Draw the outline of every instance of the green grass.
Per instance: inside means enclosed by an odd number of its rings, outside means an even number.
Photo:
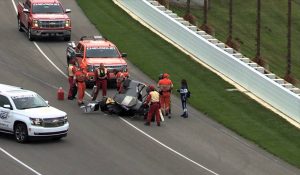
[[[147,74],[151,79],[157,80],[160,73],[167,72],[171,75],[171,78],[175,86],[175,89],[179,87],[181,78],[187,78],[192,94],[189,103],[208,116],[244,137],[252,141],[264,149],[294,165],[300,168],[300,131],[275,114],[263,107],[240,92],[227,92],[226,89],[234,87],[200,65],[171,45],[141,25],[130,17],[118,7],[110,0],[76,0],[94,25],[98,28],[101,33],[116,44],[121,51],[129,53],[128,59]]]

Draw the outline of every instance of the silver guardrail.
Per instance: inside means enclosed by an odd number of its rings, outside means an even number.
[[[203,62],[210,66],[244,88],[270,105],[286,115],[299,124],[300,122],[300,89],[285,81],[274,74],[269,72],[252,61],[248,58],[239,53],[205,32],[197,29],[197,27],[190,24],[174,13],[163,6],[159,5],[157,1],[151,0],[113,0],[116,1],[127,9],[132,13],[140,18],[149,25],[163,35]]]

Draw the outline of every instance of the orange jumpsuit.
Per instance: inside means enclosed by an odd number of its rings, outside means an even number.
[[[149,111],[147,116],[147,120],[146,125],[150,125],[152,117],[153,117],[154,114],[156,118],[157,125],[160,126],[160,114],[159,110],[160,108],[159,99],[160,95],[159,94],[157,91],[151,91],[148,96],[147,96],[145,104],[146,103],[147,105],[150,101],[150,106]]]
[[[84,70],[80,69],[75,72],[75,77],[77,85],[77,89],[78,95],[77,101],[79,105],[83,104],[83,100],[86,87],[85,81],[86,79],[86,72]]]
[[[107,92],[107,82],[108,72],[106,68],[102,69],[101,68],[97,68],[94,72],[95,73],[96,83],[97,88],[96,89],[95,94],[94,92],[92,100],[96,100],[97,97],[99,92],[100,86],[102,89],[102,96],[106,96]]]
[[[168,78],[164,78],[160,80],[159,79],[158,86],[160,90],[160,103],[162,110],[163,111],[165,115],[169,115],[171,111],[170,110],[170,106],[171,102],[170,97],[171,99],[171,90],[173,86],[173,85],[172,81]]]
[[[123,80],[124,82],[125,77],[123,73],[119,71],[116,75],[117,90],[120,94],[121,93],[123,88],[122,86]]]

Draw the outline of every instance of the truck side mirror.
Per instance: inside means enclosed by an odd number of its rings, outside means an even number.
[[[127,58],[127,53],[122,53],[122,57],[125,58]]]
[[[25,8],[23,10],[24,13],[29,13],[29,10]]]
[[[71,9],[65,9],[65,13],[70,13],[71,11]]]
[[[74,41],[72,41],[68,43],[68,46],[72,47],[73,49],[76,48],[76,45]]]

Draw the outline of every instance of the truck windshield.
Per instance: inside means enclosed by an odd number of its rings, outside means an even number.
[[[36,14],[51,13],[64,13],[64,11],[60,4],[33,4],[32,11],[32,13]]]
[[[36,94],[31,94],[33,95],[28,95],[12,97],[13,102],[14,101],[16,108],[20,110],[34,108],[43,107],[47,107],[48,105],[44,100],[43,98]]]
[[[95,48],[87,48],[86,53],[86,57],[89,58],[118,58],[119,56],[119,54],[117,50],[113,47],[99,47]]]

